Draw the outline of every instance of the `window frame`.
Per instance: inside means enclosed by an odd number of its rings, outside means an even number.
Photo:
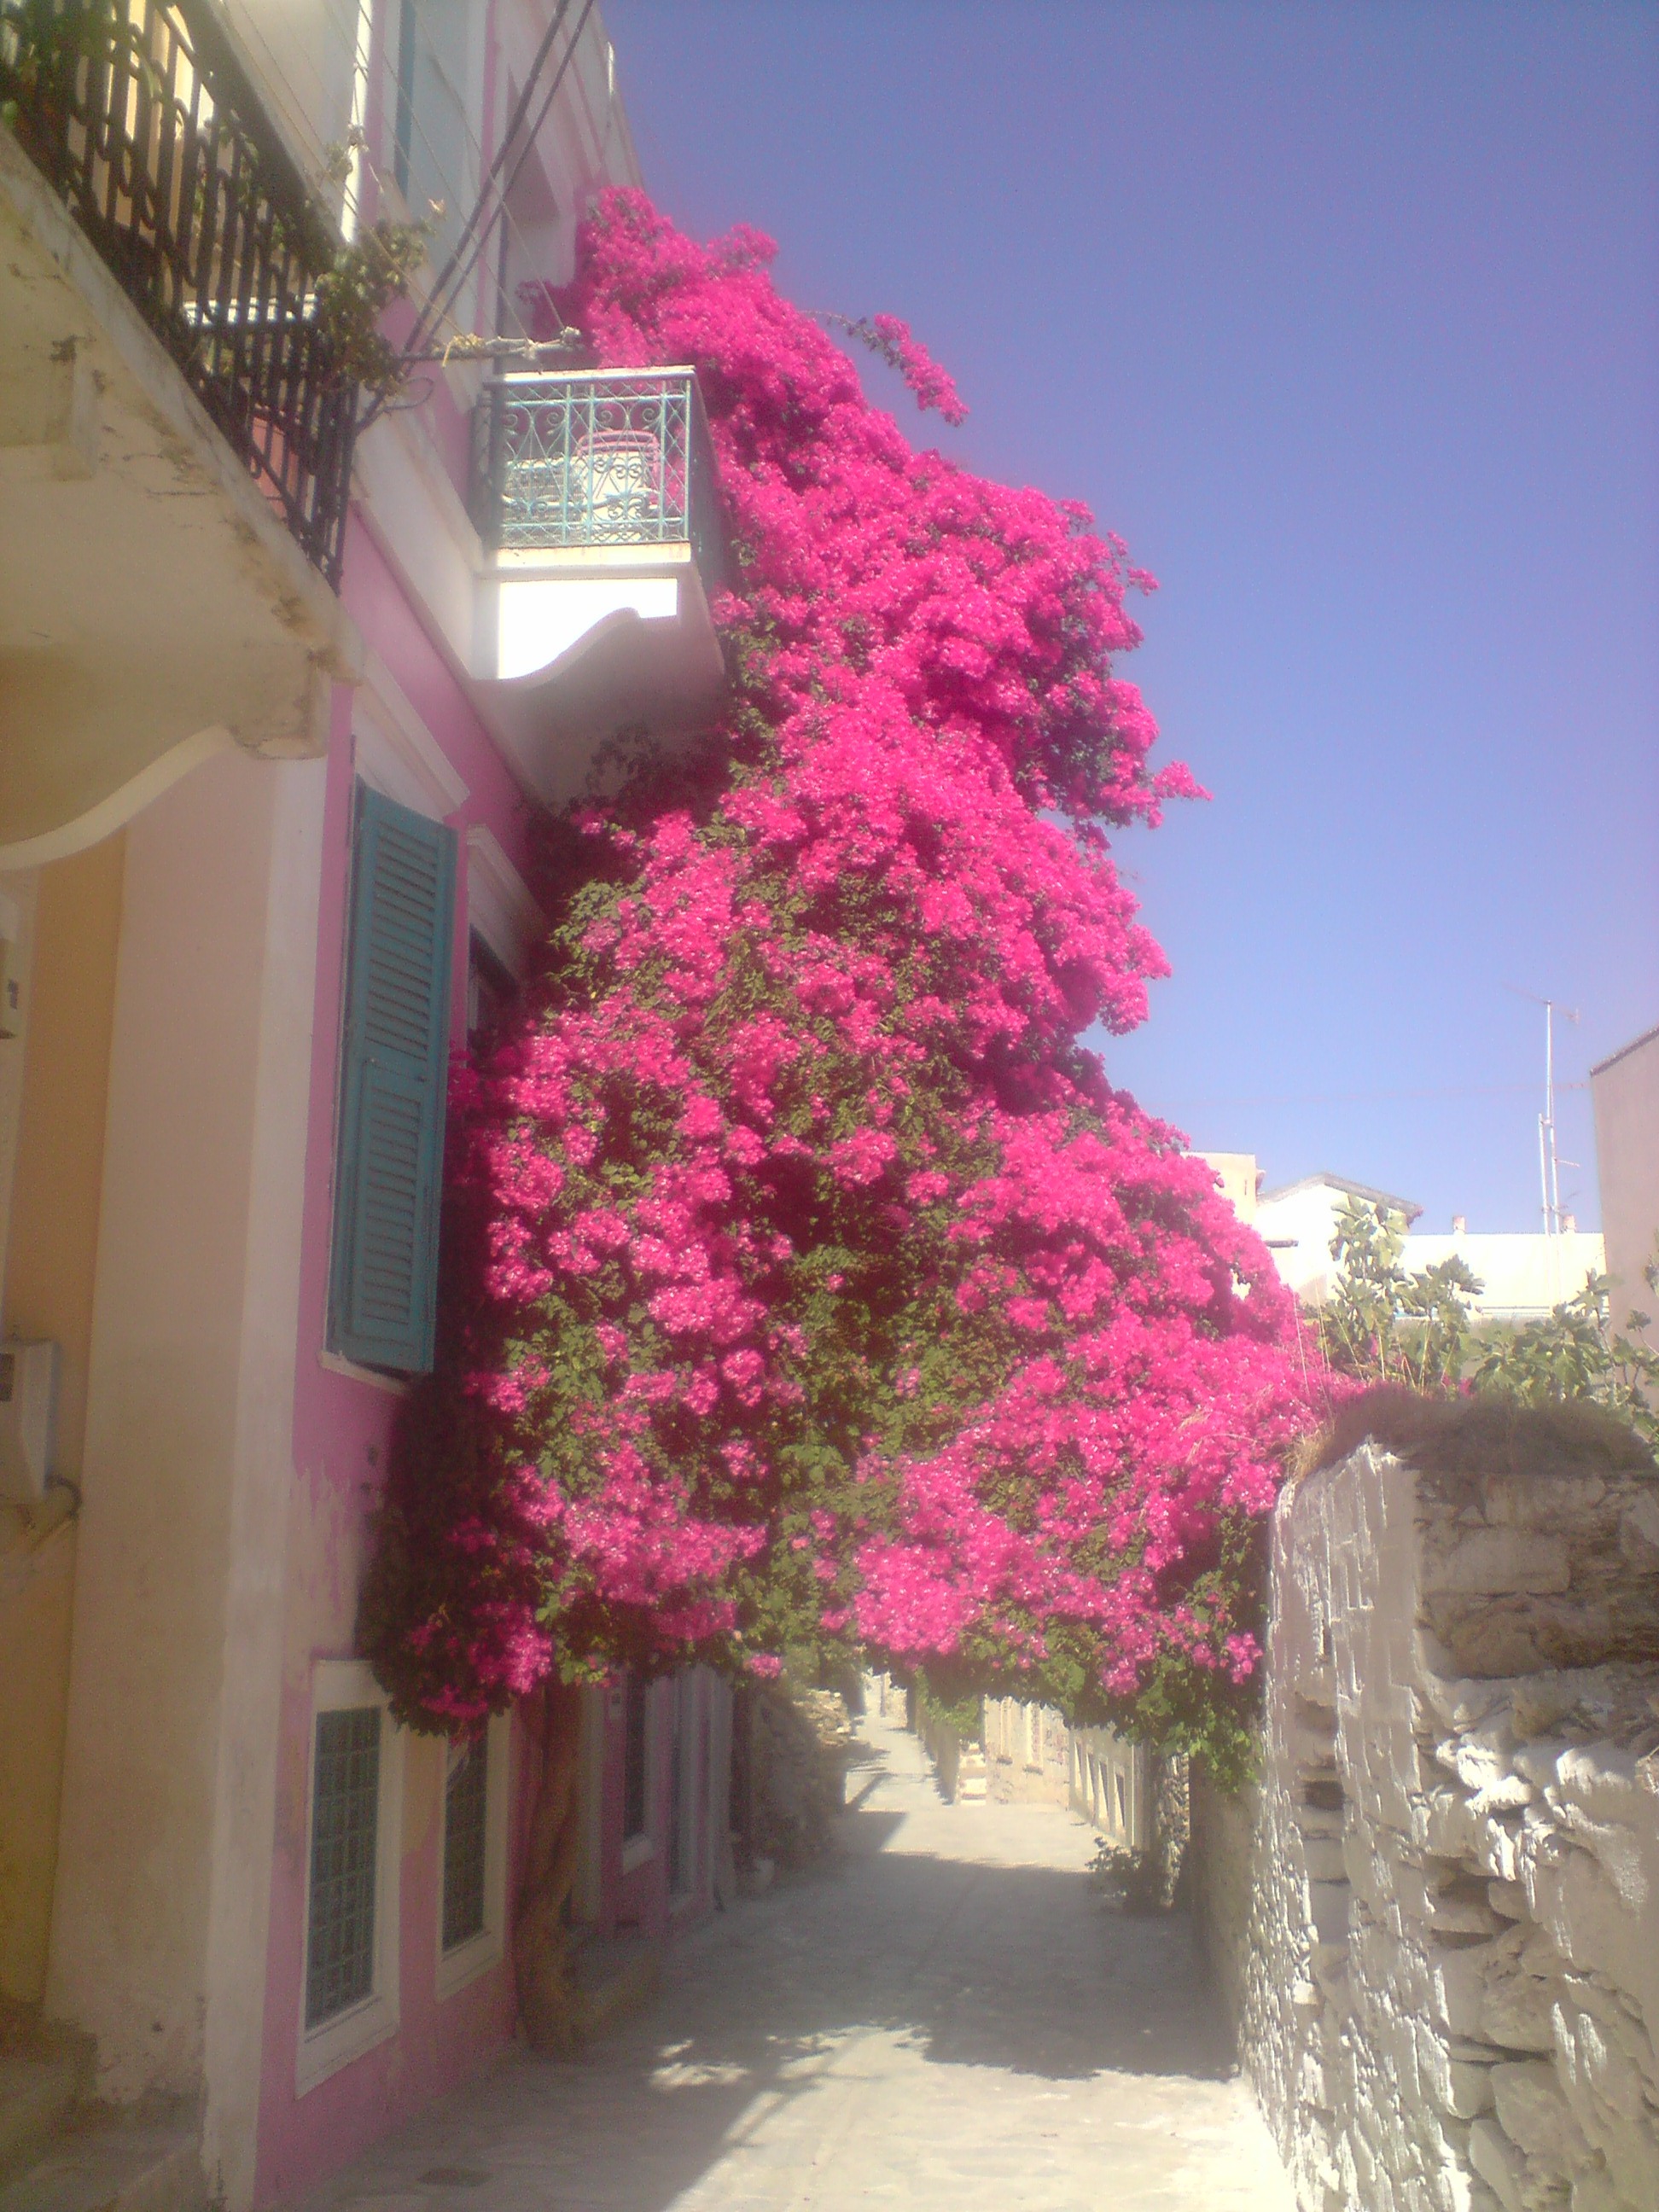
[[[443,1940],[445,1878],[448,1842],[448,1772],[453,1745],[441,1746],[435,1925],[435,1997],[444,2002],[501,1963],[506,1954],[507,1845],[511,1778],[511,1717],[500,1714],[488,1721],[483,1741],[485,1759],[484,1919],[482,1929],[447,1950]]]
[[[400,2021],[400,1931],[404,1732],[392,1721],[388,1698],[365,1661],[314,1662],[308,1722],[301,1954],[297,2017],[295,2093],[300,2097],[398,2033]],[[308,2029],[305,2020],[312,1932],[312,1883],[316,1790],[317,1722],[320,1714],[376,1706],[381,1713],[376,1816],[374,1968],[370,1993],[359,2002]]]

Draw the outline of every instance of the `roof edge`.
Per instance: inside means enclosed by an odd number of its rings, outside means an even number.
[[[1318,1170],[1283,1186],[1259,1194],[1258,1206],[1292,1194],[1298,1191],[1323,1185],[1404,1216],[1408,1224],[1422,1216],[1423,1206],[1395,1194],[1390,1194],[1325,1170]]]
[[[1601,1060],[1592,1065],[1589,1073],[1592,1078],[1605,1072],[1632,1054],[1659,1039],[1659,1025],[1656,1025],[1624,1044]]]

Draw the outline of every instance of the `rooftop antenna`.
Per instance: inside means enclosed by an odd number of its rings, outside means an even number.
[[[1544,1236],[1549,1240],[1549,1273],[1552,1290],[1559,1290],[1559,1267],[1556,1243],[1564,1232],[1565,1217],[1560,1200],[1559,1169],[1564,1164],[1571,1167],[1576,1163],[1561,1161],[1558,1148],[1555,1099],[1554,1022],[1558,1017],[1577,1024],[1581,1010],[1565,1006],[1550,998],[1505,984],[1504,988],[1545,1010],[1545,1105],[1538,1117],[1540,1198]]]

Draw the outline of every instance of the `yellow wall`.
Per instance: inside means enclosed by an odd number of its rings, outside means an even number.
[[[73,1480],[81,1474],[111,1035],[122,896],[124,842],[120,836],[40,872],[23,1038],[11,1047],[23,1054],[4,1286],[4,1322],[8,1335],[57,1340],[63,1357],[56,1469]],[[0,1553],[0,1992],[28,2003],[39,2002],[44,1989],[56,1851],[74,1572],[75,1528],[66,1522],[35,1548]],[[0,1526],[0,1546],[15,1531]]]
[[[1204,1152],[1197,1155],[1207,1164],[1217,1176],[1222,1195],[1231,1204],[1242,1221],[1251,1224],[1256,1217],[1259,1177],[1255,1156],[1251,1153]]]

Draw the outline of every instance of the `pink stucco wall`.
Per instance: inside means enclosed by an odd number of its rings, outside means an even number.
[[[508,1959],[445,2000],[436,1995],[441,1746],[416,1740],[405,1753],[400,1896],[398,2031],[301,2096],[295,2086],[304,1963],[313,1672],[316,1661],[354,1656],[356,1592],[399,1398],[377,1382],[324,1366],[341,1006],[343,988],[353,798],[352,693],[337,690],[325,817],[294,1421],[295,1462],[285,1563],[286,1620],[276,1838],[268,1943],[256,2203],[263,2206],[301,2192],[487,2063],[511,2040],[515,2012]],[[466,957],[465,828],[486,823],[516,864],[525,866],[531,815],[514,781],[366,529],[353,526],[343,596],[361,628],[469,789],[450,821],[461,834],[462,872],[454,945],[453,1039],[464,1041]],[[667,1713],[672,1685],[655,1688],[659,1717],[648,1786],[657,1848],[643,1866],[623,1874],[623,1722],[605,1719],[600,1811],[600,1908],[595,1933],[662,1935],[699,1918],[713,1906],[714,1856],[702,1817],[696,1878],[685,1898],[669,1899],[666,1843],[670,1793]],[[515,1724],[510,1764],[509,1902],[538,1754],[528,1730]],[[714,1691],[705,1681],[698,1696],[698,1751],[708,1741]],[[699,1814],[708,1812],[708,1779],[697,1781]]]
[[[414,1745],[405,1762],[398,2033],[300,2097],[295,2090],[304,1950],[312,1673],[316,1660],[353,1655],[356,1605],[368,1527],[398,1401],[385,1387],[324,1367],[337,1089],[352,815],[352,693],[337,690],[325,821],[294,1430],[295,1473],[286,1565],[287,1611],[276,1847],[269,1936],[258,2189],[261,2204],[303,2188],[489,2057],[512,2034],[511,1972],[504,1962],[441,2003],[435,1999],[440,1760],[436,1747]],[[522,860],[529,817],[514,781],[364,528],[354,524],[343,592],[347,606],[470,790],[450,821],[462,834],[452,1019],[457,1042],[464,1036],[466,960],[465,828],[486,823],[512,859]],[[514,1771],[525,1765],[523,1731],[515,1729]]]

